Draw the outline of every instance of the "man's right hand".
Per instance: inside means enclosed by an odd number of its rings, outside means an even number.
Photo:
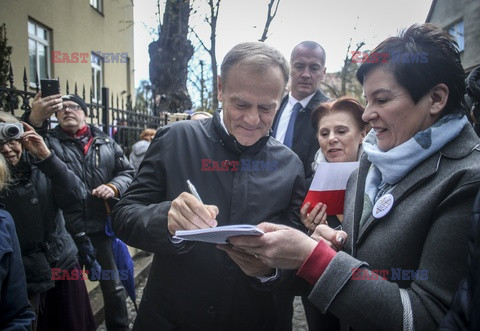
[[[177,230],[191,230],[212,227],[217,227],[217,222],[215,219],[219,212],[218,208],[213,205],[204,205],[190,193],[182,192],[177,198],[173,200],[170,208],[168,212],[168,229],[171,235],[174,235]]]
[[[54,95],[43,98],[41,98],[41,92],[38,92],[33,99],[32,108],[31,112],[29,116],[29,121],[32,126],[36,128],[41,127],[44,121],[52,116],[56,112],[62,109],[62,103],[61,94]]]

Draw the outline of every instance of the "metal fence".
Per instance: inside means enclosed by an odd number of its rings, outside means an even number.
[[[152,115],[149,110],[141,109],[135,109],[132,105],[130,96],[119,98],[109,94],[109,87],[102,87],[101,91],[102,95],[100,104],[95,101],[92,89],[91,88],[87,97],[85,87],[83,85],[81,94],[78,93],[77,83],[74,84],[74,91],[70,91],[68,79],[66,82],[66,94],[76,94],[83,98],[86,102],[88,107],[87,122],[96,126],[113,138],[122,146],[128,155],[132,144],[136,142],[139,138],[140,133],[147,128],[152,128],[156,129],[168,123],[168,115],[156,116]],[[33,99],[38,92],[40,86],[38,77],[36,77],[36,85],[35,92],[28,90],[28,81],[25,67],[23,77],[23,90],[15,88],[12,68],[10,65],[10,72],[8,78],[7,86],[0,86],[0,111],[7,111],[16,116],[20,116],[25,112],[30,111]],[[51,128],[56,125],[56,119],[52,117],[49,124]]]

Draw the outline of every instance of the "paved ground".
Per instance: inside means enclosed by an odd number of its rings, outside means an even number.
[[[308,331],[308,328],[306,322],[302,303],[300,297],[296,297],[294,303],[294,315],[292,323],[293,325],[293,331]],[[127,308],[129,313],[130,329],[132,329],[134,320],[135,320],[136,314],[134,306],[129,297],[127,300]],[[137,297],[137,305],[139,305],[143,291],[146,284],[146,278],[140,282],[136,289]],[[102,323],[97,329],[97,331],[106,331],[105,323]]]

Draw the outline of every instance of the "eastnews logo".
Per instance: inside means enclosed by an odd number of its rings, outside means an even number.
[[[80,270],[76,269],[72,270],[66,270],[58,268],[52,268],[51,271],[52,273],[51,280],[84,280],[88,279],[89,273],[91,279],[100,280],[128,280],[128,270],[104,270],[98,271],[94,270],[91,274],[89,270]]]
[[[428,270],[422,269],[415,270],[411,270],[399,268],[383,269],[378,270],[376,269],[372,270],[356,268],[351,268],[351,280],[376,280],[381,279],[395,281],[405,280],[409,281],[420,280],[428,280]]]
[[[354,63],[413,63],[428,63],[428,52],[408,53],[399,52],[389,53],[381,53],[373,52],[373,53],[357,51],[352,51],[352,57],[351,62]]]
[[[225,160],[218,161],[210,159],[201,159],[201,171],[230,171],[234,172],[239,171],[245,171],[262,172],[273,171],[277,170],[279,166],[277,160],[268,161],[264,161],[247,159],[240,159],[239,161]]]
[[[98,64],[103,63],[127,63],[128,53],[124,52],[120,53],[102,52],[99,51],[93,52],[99,56],[91,56],[91,53],[84,53],[74,52],[70,53],[58,51],[52,51],[52,63],[94,63]]]

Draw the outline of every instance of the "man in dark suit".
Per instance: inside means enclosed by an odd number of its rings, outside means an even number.
[[[310,114],[317,105],[329,100],[318,87],[319,83],[323,80],[326,70],[325,65],[326,55],[324,49],[318,43],[311,41],[304,41],[297,45],[292,51],[290,60],[291,70],[290,74],[291,82],[290,93],[284,97],[277,112],[272,125],[273,135],[275,138],[289,147],[298,155],[304,166],[305,174],[306,178],[313,177],[313,172],[311,167],[315,154],[319,148],[315,132],[310,122]]]

